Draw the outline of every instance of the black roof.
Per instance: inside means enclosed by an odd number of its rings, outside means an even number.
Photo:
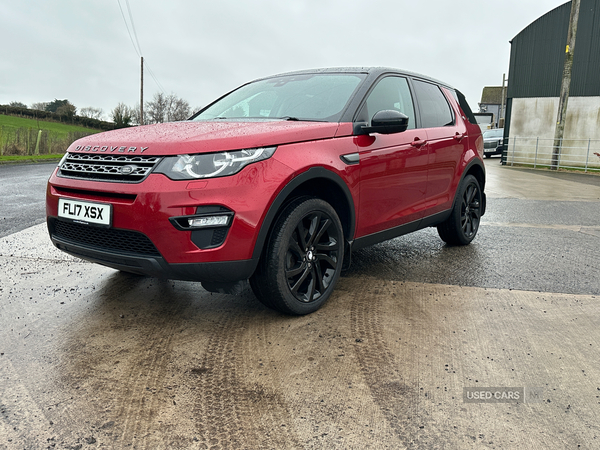
[[[260,78],[258,79],[267,79],[282,76],[286,76],[323,73],[363,73],[375,78],[388,73],[393,73],[421,79],[432,82],[436,84],[442,85],[453,90],[455,88],[449,84],[428,76],[409,71],[386,67],[333,67],[331,68],[319,68],[295,71],[277,74]]]

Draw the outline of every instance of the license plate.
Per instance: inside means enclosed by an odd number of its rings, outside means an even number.
[[[97,203],[61,198],[59,200],[58,217],[70,219],[78,223],[99,225],[106,226],[110,226],[112,217],[112,204]]]

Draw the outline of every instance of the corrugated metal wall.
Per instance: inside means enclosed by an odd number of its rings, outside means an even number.
[[[512,98],[535,97],[559,97],[570,11],[570,2],[549,12],[528,26],[511,41],[511,51],[509,71],[507,97]]]
[[[511,41],[511,50],[507,98],[556,97],[560,96],[560,90],[571,5],[570,1],[549,12],[528,26]],[[572,70],[571,96],[600,96],[600,0],[581,0],[580,12]]]
[[[581,0],[580,11],[574,56],[573,61],[573,75],[570,92],[571,96],[600,96],[600,0]]]

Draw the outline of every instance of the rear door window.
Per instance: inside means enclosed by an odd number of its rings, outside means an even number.
[[[414,79],[414,85],[418,100],[422,128],[428,128],[441,127],[454,125],[454,115],[446,98],[438,86],[433,84]]]

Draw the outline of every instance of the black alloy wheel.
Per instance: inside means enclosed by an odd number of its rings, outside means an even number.
[[[343,261],[344,243],[342,226],[334,209],[323,200],[312,198],[293,201],[282,213],[274,228],[266,250],[255,274],[251,279],[251,285],[256,295],[265,305],[285,313],[299,315],[307,314],[316,311],[330,296],[339,277]]]
[[[475,237],[479,228],[482,210],[482,192],[478,180],[472,175],[467,175],[460,184],[457,195],[454,207],[450,216],[446,221],[438,226],[438,232],[441,238],[449,245],[468,245]]]
[[[464,235],[467,239],[472,240],[477,232],[479,226],[481,207],[481,195],[479,191],[478,183],[470,183],[467,187],[463,195],[461,203],[461,227]]]
[[[337,255],[339,247],[339,239],[333,225],[333,220],[321,211],[313,211],[302,218],[297,225],[288,243],[288,247],[286,252],[285,271],[288,287],[293,295],[299,300],[306,303],[318,300],[327,290],[332,280],[338,264]]]

